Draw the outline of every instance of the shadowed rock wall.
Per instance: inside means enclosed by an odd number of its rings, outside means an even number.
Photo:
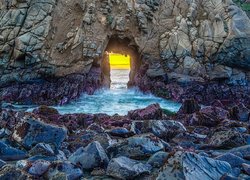
[[[154,77],[168,74],[168,79],[179,82],[221,80],[226,80],[227,83],[245,85],[250,78],[250,20],[244,11],[230,0],[128,0],[124,1],[118,0],[73,0],[69,1],[63,0],[1,0],[0,6],[0,87],[12,82],[27,82],[38,79],[52,79],[58,77],[63,77],[73,74],[88,74],[93,66],[98,67],[101,63],[102,58],[110,37],[115,35],[121,39],[129,38],[132,46],[137,46],[143,63],[148,64],[147,76]]]

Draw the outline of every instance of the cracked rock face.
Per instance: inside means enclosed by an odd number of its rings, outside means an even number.
[[[143,56],[147,59],[149,66],[147,75],[154,76],[159,73],[168,73],[170,79],[178,79],[182,75],[193,77],[189,79],[200,81],[218,79],[226,79],[230,82],[244,84],[250,76],[250,20],[244,11],[230,0],[210,0],[206,1],[192,0],[137,0],[133,1],[109,0],[98,1],[88,0],[74,0],[70,1],[62,0],[16,0],[0,1],[0,86],[13,82],[25,82],[41,78],[60,77],[72,74],[88,74],[92,66],[99,66],[110,37],[115,36],[121,39],[129,38],[132,46],[136,46]]]
[[[163,168],[162,172],[158,174],[157,180],[170,179],[192,179],[197,180],[201,177],[204,179],[220,179],[225,173],[230,174],[232,171],[230,164],[224,161],[215,160],[210,158],[204,157],[193,153],[187,152],[183,153],[179,151],[180,152],[176,152],[174,156],[168,160],[168,164],[164,167]]]

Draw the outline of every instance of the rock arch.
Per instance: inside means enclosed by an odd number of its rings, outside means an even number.
[[[111,52],[120,54],[125,55],[129,55],[131,59],[130,60],[130,72],[128,86],[133,86],[134,84],[134,80],[135,76],[139,69],[141,64],[141,58],[138,49],[138,47],[135,42],[133,38],[129,37],[126,37],[122,38],[116,35],[112,35],[107,38],[107,44],[104,52],[100,61],[102,73],[102,85],[105,86],[109,87],[110,83],[110,71],[109,56],[106,52]]]

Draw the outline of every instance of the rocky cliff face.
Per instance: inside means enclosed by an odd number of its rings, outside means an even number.
[[[110,39],[114,37],[121,40],[128,39],[130,48],[136,48],[140,57],[134,61],[140,61],[148,67],[145,73],[149,78],[167,74],[169,80],[180,82],[222,80],[230,84],[236,84],[245,85],[250,78],[250,20],[244,11],[230,0],[137,0],[133,1],[127,0],[105,0],[101,1],[91,0],[8,0],[0,2],[0,86],[4,86],[12,82],[27,82],[39,79],[53,79],[74,74],[88,75],[91,69],[100,67],[108,44]]]

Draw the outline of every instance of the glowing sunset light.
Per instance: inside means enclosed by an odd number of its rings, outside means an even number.
[[[128,54],[127,56],[120,54],[113,53],[109,53],[109,60],[111,69],[130,69],[130,57]]]

